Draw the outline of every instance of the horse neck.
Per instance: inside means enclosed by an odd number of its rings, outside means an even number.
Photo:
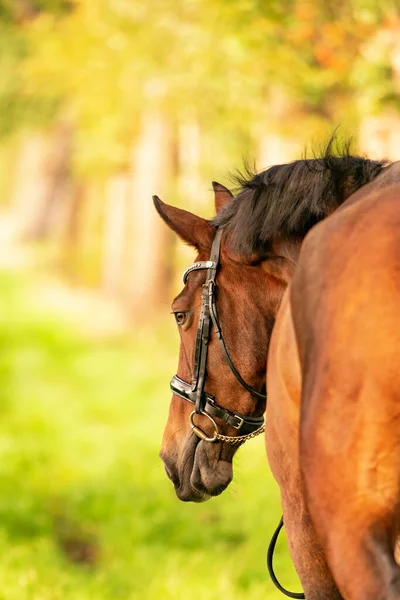
[[[398,184],[400,181],[400,161],[396,161],[383,168],[376,178],[366,185],[362,186],[341,205],[338,210],[344,209],[360,200],[364,199],[368,194],[389,185]]]
[[[298,261],[300,250],[304,237],[293,236],[292,237],[286,238],[281,237],[273,239],[271,243],[271,247],[274,254],[278,257],[286,259],[289,263],[293,265],[293,269],[294,269]]]

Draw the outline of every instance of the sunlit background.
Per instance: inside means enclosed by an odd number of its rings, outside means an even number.
[[[278,492],[267,467],[261,438],[238,451],[235,481],[222,496],[203,505],[182,504],[176,499],[157,456],[170,397],[168,382],[176,367],[178,340],[168,306],[179,289],[179,273],[194,257],[167,230],[154,211],[150,195],[210,218],[213,213],[212,179],[230,186],[230,173],[241,167],[244,159],[256,162],[258,169],[297,158],[323,144],[338,126],[339,135],[353,137],[355,151],[392,160],[400,158],[400,12],[395,2],[365,0],[0,0],[0,596],[6,600],[134,599],[151,600],[251,600],[280,598],[268,578],[265,565],[267,542],[280,516]],[[276,566],[284,583],[299,591],[284,539],[278,544]]]

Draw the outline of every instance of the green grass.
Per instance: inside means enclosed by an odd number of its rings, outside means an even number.
[[[178,600],[221,600],[271,600],[281,597],[269,581],[265,565],[266,546],[280,516],[278,491],[267,468],[262,438],[252,441],[240,450],[235,461],[235,480],[222,496],[201,505],[180,503],[164,473],[158,453],[170,397],[168,381],[176,366],[177,346],[170,343],[171,331],[142,333],[108,341],[90,340],[71,326],[65,317],[45,311],[33,300],[31,279],[21,275],[0,273],[0,600],[101,600],[105,599]],[[300,590],[283,536],[278,545],[275,563],[283,582],[296,590]]]

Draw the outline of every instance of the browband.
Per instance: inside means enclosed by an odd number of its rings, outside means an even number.
[[[186,284],[187,278],[189,274],[193,271],[203,269],[209,269],[214,268],[217,266],[215,262],[210,260],[208,261],[199,261],[195,263],[194,263],[185,270],[183,274],[183,283]]]

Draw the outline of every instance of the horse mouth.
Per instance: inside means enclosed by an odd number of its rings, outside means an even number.
[[[165,470],[167,475],[174,485],[176,495],[183,502],[203,502],[221,494],[232,480],[232,458],[228,460],[222,458],[223,450],[221,442],[212,443],[199,440],[195,435],[191,434],[186,443],[182,462],[178,469],[164,459]]]
[[[178,499],[184,502],[192,502],[199,503],[204,502],[208,500],[212,497],[204,488],[201,490],[194,487],[192,485],[188,486],[183,485],[175,488],[175,492]]]

